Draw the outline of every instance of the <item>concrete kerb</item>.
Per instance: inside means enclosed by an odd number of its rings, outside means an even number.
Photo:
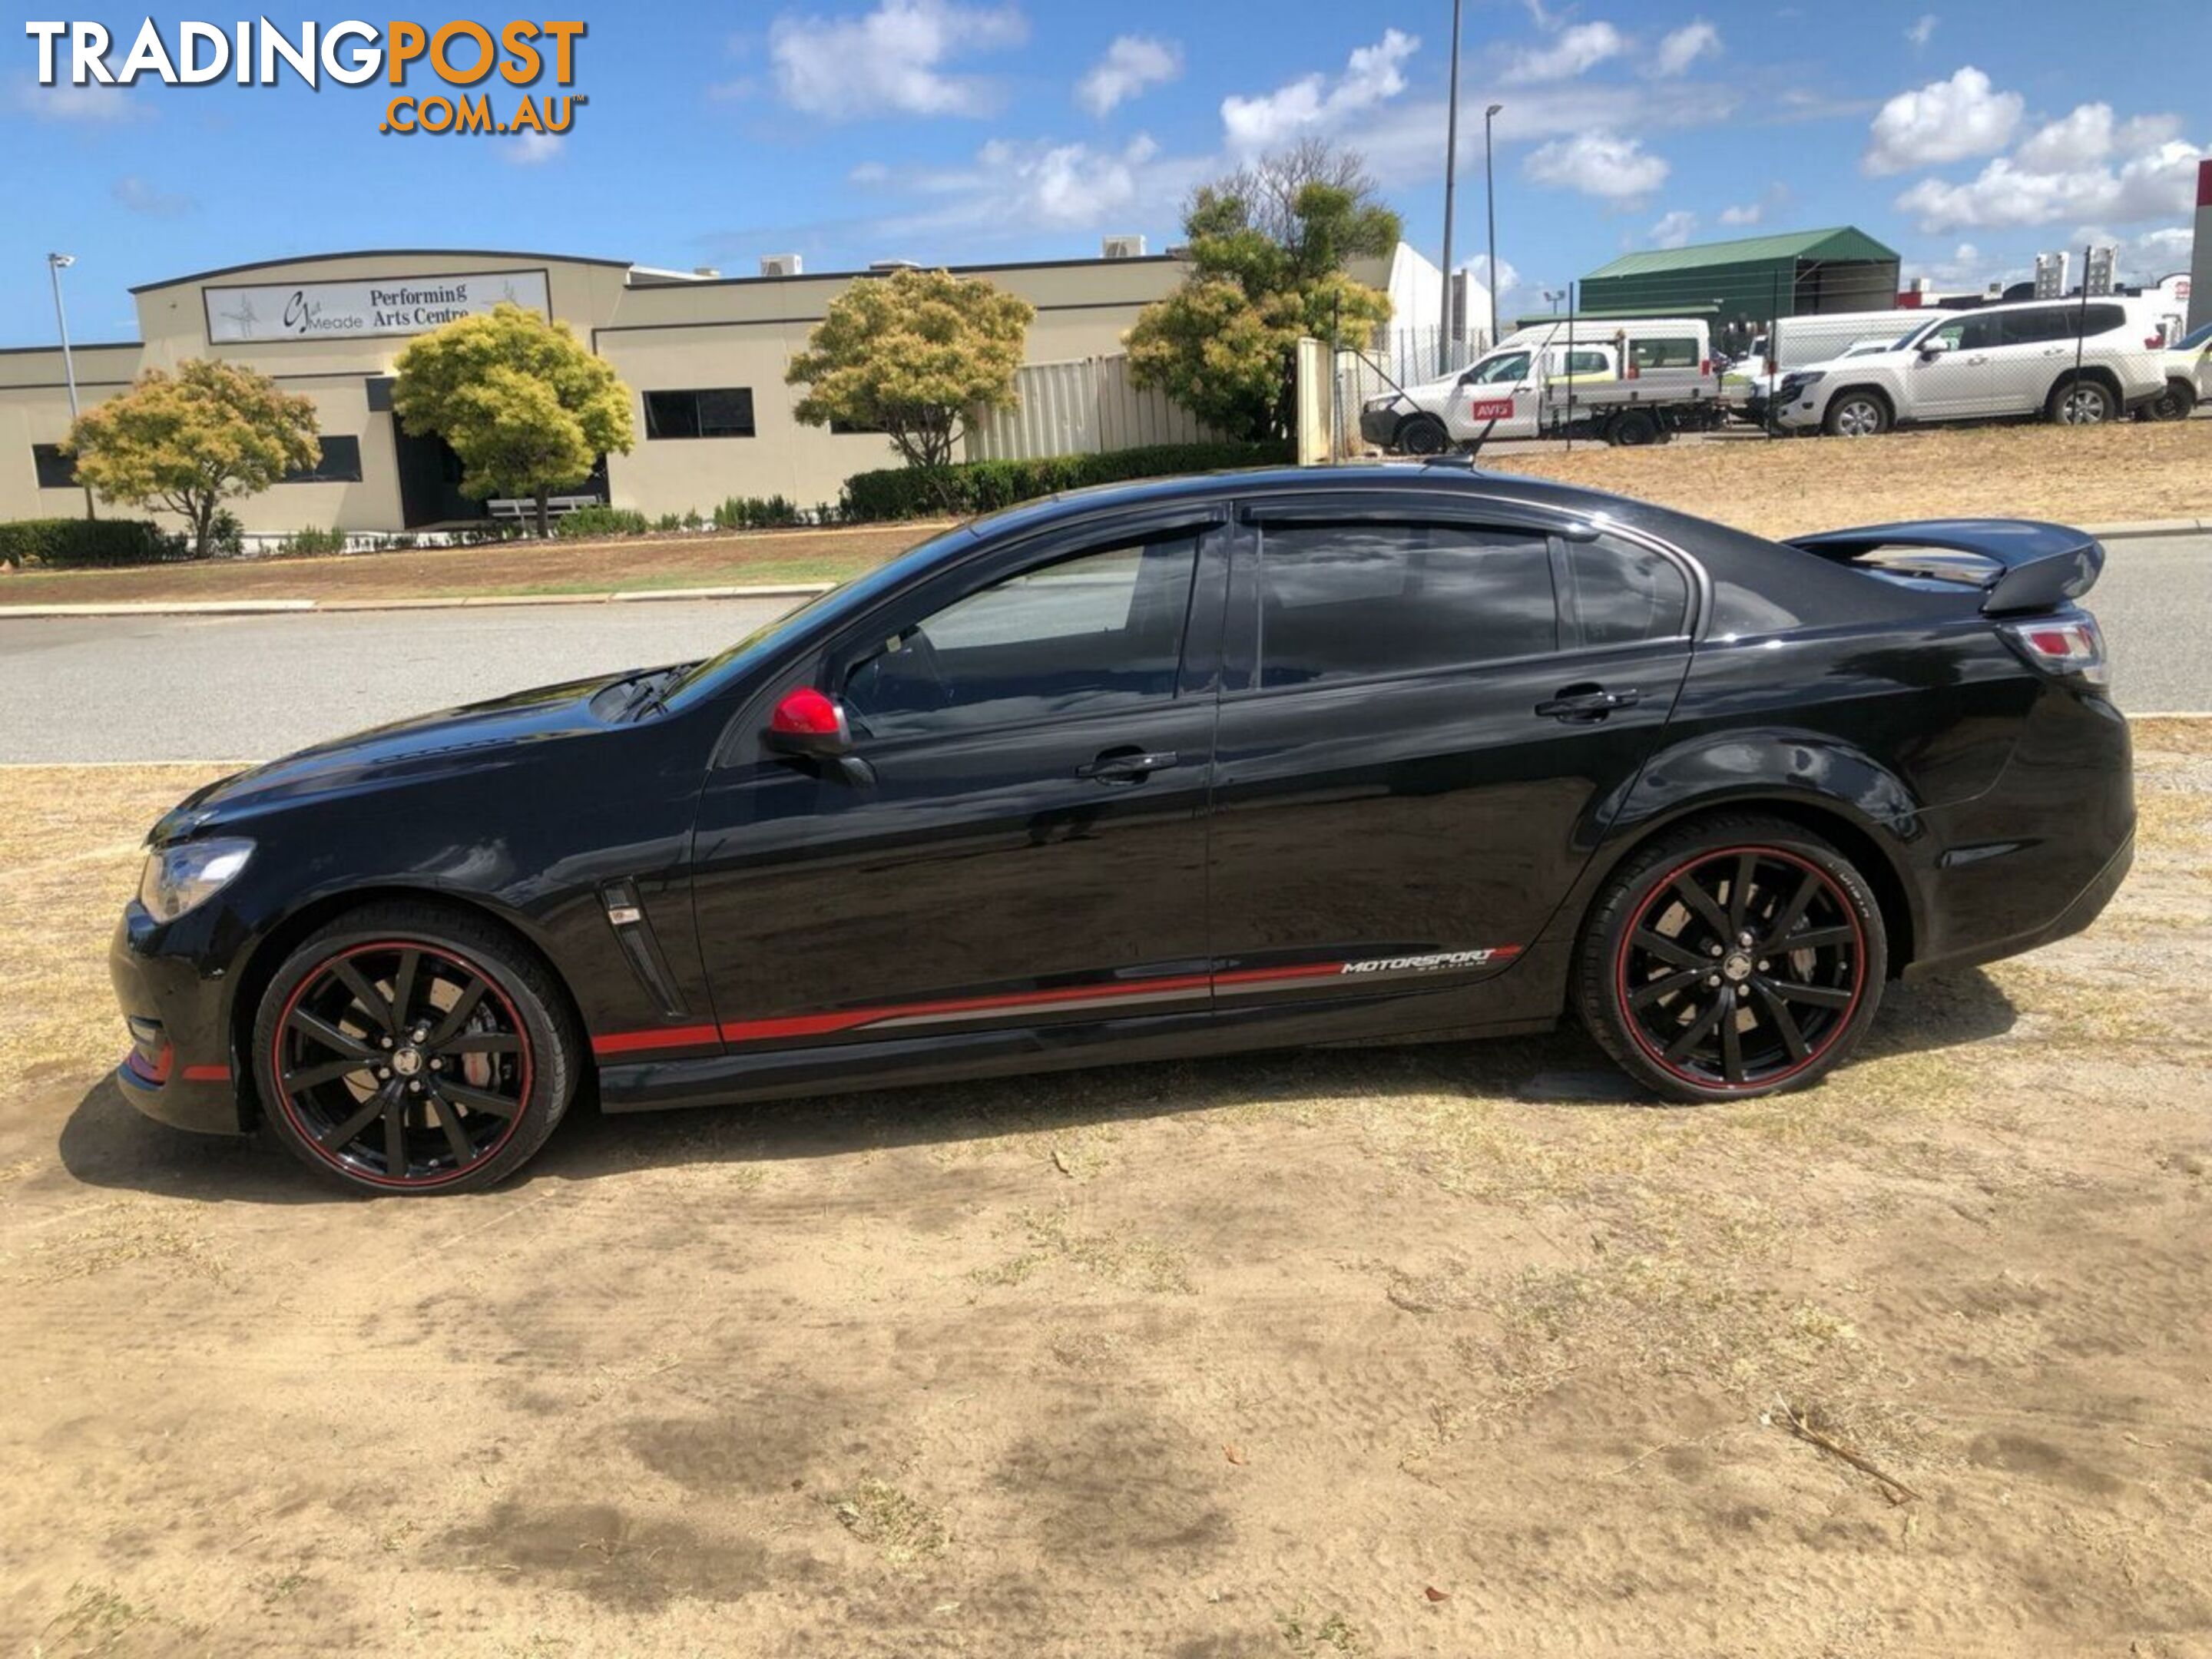
[[[155,616],[240,616],[319,612],[324,613],[684,601],[791,599],[810,599],[830,590],[834,584],[817,583],[623,591],[610,593],[484,595],[423,598],[185,601],[0,605],[0,622],[45,618],[125,617]]]

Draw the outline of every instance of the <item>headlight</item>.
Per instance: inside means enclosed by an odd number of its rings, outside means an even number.
[[[1370,398],[1363,406],[1364,412],[1380,412],[1390,408],[1398,402],[1398,396],[1395,394],[1388,394]]]
[[[180,843],[148,854],[138,893],[141,904],[158,922],[169,923],[201,904],[235,878],[246,867],[254,847],[247,839],[217,839]]]
[[[1825,377],[1823,372],[1793,372],[1784,376],[1780,383],[1782,387],[1789,391],[1799,391],[1815,384]]]

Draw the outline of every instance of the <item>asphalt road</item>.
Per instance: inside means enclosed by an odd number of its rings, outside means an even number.
[[[390,719],[555,680],[708,655],[787,607],[784,601],[673,602],[214,617],[176,617],[0,621],[0,762],[227,761],[264,758]],[[2212,711],[2212,538],[2118,540],[2090,605],[2107,631],[2120,704],[2131,712]]]

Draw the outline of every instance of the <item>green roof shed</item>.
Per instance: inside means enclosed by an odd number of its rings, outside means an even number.
[[[1899,255],[1856,228],[1844,227],[1627,253],[1583,277],[1576,298],[1579,309],[1624,315],[1712,314],[1725,325],[1750,326],[1794,315],[1893,309],[1899,289]]]

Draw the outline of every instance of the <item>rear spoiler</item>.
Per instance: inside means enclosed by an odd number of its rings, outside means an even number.
[[[1882,562],[1901,574],[1919,574],[1979,586],[1985,591],[1982,611],[1991,614],[2047,610],[2084,595],[2093,587],[2105,565],[2106,551],[2097,538],[2080,530],[2051,523],[2010,520],[1953,519],[1893,523],[1836,531],[1790,539],[1787,544],[1839,562],[1855,562],[1878,552],[1910,556],[1911,550],[1932,550],[1936,556],[1916,568],[1908,556]],[[1966,560],[1941,557],[1946,554],[1971,556]]]

